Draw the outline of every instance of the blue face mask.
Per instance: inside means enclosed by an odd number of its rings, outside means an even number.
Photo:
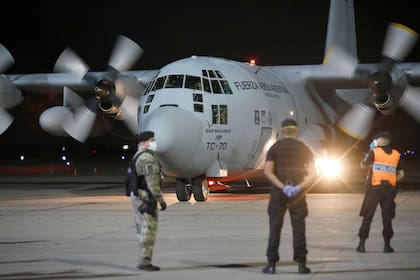
[[[377,140],[376,139],[372,141],[369,146],[370,150],[373,150],[376,146],[377,148]]]

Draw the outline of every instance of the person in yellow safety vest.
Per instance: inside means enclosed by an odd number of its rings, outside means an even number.
[[[370,145],[370,150],[365,156],[361,162],[361,167],[369,167],[367,179],[367,187],[363,203],[360,212],[360,214],[363,218],[358,234],[360,239],[358,247],[356,248],[357,252],[365,253],[365,241],[369,236],[370,226],[378,204],[380,204],[382,213],[383,229],[384,247],[383,251],[386,253],[391,253],[395,250],[390,246],[390,241],[393,236],[392,219],[395,219],[395,211],[396,205],[394,200],[397,192],[397,183],[404,178],[404,171],[401,166],[400,157],[400,153],[391,147],[391,134],[387,131],[380,131],[373,140]]]

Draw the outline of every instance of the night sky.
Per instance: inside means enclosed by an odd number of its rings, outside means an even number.
[[[120,1],[79,1],[14,1],[8,9],[3,9],[1,20],[0,42],[7,47],[14,57],[16,62],[5,74],[44,73],[51,72],[59,55],[66,47],[70,47],[82,57],[92,70],[99,71],[105,70],[114,42],[118,34],[122,34],[139,43],[144,48],[144,54],[133,69],[158,69],[170,62],[193,55],[205,55],[243,61],[255,58],[260,65],[317,64],[322,63],[328,15],[329,1],[323,0],[310,1],[294,0],[260,1],[169,1]],[[370,63],[380,61],[383,40],[388,23],[392,21],[404,24],[420,32],[420,21],[416,1],[397,1],[357,0],[355,4],[356,27],[357,31],[359,62]],[[15,124],[0,138],[1,147],[26,144],[29,136],[45,145],[66,141],[74,141],[47,135],[37,128],[37,119],[42,109],[58,102],[60,97],[36,96],[12,111],[16,118]],[[409,148],[418,142],[420,126],[402,112],[398,112],[395,118],[385,118],[377,128],[387,127],[397,135],[396,144]],[[420,62],[420,42],[405,61]]]

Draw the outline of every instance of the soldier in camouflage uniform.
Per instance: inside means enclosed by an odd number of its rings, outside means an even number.
[[[140,154],[135,162],[136,170],[138,175],[144,175],[147,185],[146,190],[142,189],[138,189],[138,197],[132,191],[130,195],[134,214],[134,217],[140,249],[138,269],[149,271],[156,271],[161,269],[157,266],[151,264],[157,230],[158,216],[157,202],[159,202],[161,211],[166,210],[166,204],[163,197],[160,185],[161,181],[161,173],[160,166],[155,155],[156,145],[153,131],[146,131],[136,136],[135,140],[138,146],[138,149],[133,158]]]

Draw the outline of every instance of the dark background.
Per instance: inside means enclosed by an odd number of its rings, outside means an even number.
[[[140,44],[144,50],[144,54],[133,69],[158,69],[173,61],[193,55],[206,55],[244,61],[254,57],[259,65],[320,64],[323,58],[328,16],[329,1],[323,0],[310,1],[294,0],[264,1],[178,1],[121,1],[47,1],[9,2],[0,19],[0,41],[14,56],[16,63],[5,74],[46,73],[51,72],[59,55],[66,47],[70,47],[82,57],[92,70],[99,71],[105,70],[114,42],[119,33],[127,36]],[[51,136],[39,129],[38,118],[44,109],[61,103],[60,94],[41,95],[27,95],[25,101],[11,112],[15,117],[15,122],[0,138],[1,158],[14,158],[24,151],[38,157],[53,153],[59,153],[63,145],[72,150],[93,155],[104,153],[119,154],[122,144],[130,143],[131,135],[123,129],[119,130],[110,137],[91,138],[83,145],[72,139]],[[363,63],[380,62],[383,41],[388,23],[392,21],[404,24],[420,32],[420,21],[416,1],[367,1],[359,0],[355,2],[355,11],[359,61]],[[403,151],[418,148],[420,126],[401,110],[393,117],[382,117],[373,130],[388,129],[394,134],[394,144]],[[420,44],[418,44],[405,61],[420,62]],[[361,142],[360,150],[366,149],[367,143]]]

